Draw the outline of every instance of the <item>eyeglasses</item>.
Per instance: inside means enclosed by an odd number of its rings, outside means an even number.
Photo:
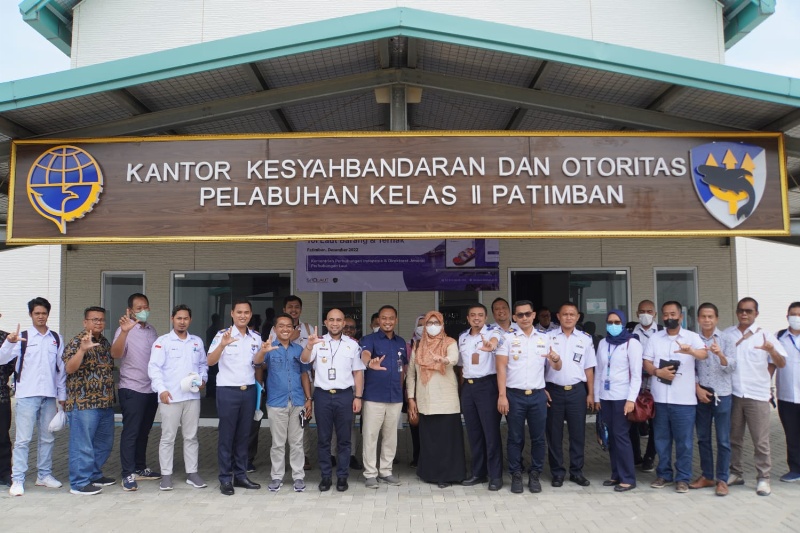
[[[437,326],[441,325],[440,322],[436,321],[430,321],[425,324],[428,326]]]
[[[622,323],[622,322],[618,320],[614,321],[613,320],[611,321],[607,321],[607,324],[610,325],[621,325]]]
[[[355,326],[351,326],[347,325],[342,328],[345,330],[354,330],[356,329]]]
[[[736,311],[737,314],[753,314],[756,312],[755,309],[749,309],[741,308],[737,308]]]
[[[530,311],[532,312],[520,312],[515,314],[515,317],[519,319],[524,318],[528,318],[532,316],[533,316],[534,312]]]
[[[86,320],[96,324],[103,323],[105,322],[105,318],[93,318],[91,319],[86,319]]]

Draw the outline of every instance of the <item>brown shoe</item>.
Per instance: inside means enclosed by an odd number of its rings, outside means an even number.
[[[715,494],[718,496],[724,496],[728,495],[729,492],[727,483],[723,481],[719,481],[716,483],[716,487]]]
[[[712,480],[704,477],[702,475],[696,479],[696,480],[689,484],[689,489],[699,489],[711,487],[715,487],[715,482]]]
[[[676,492],[679,493],[687,493],[689,490],[688,482],[687,484],[685,481],[680,481],[676,483]]]

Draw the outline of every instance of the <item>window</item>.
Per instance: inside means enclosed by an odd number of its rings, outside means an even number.
[[[584,329],[594,335],[598,328],[602,331],[607,312],[613,309],[619,309],[629,315],[628,269],[598,270],[591,269],[583,270],[510,270],[511,302],[523,299],[531,300],[538,311],[543,306],[550,308],[553,321],[557,321],[556,314],[560,305],[565,302],[574,302],[584,314]]]
[[[363,320],[364,292],[324,292],[319,295],[321,295],[320,319],[319,323],[324,324],[325,316],[330,309],[334,308],[338,308],[344,313],[345,317],[351,317],[355,319],[357,331],[356,333],[357,339],[364,335],[362,328],[370,326],[368,324],[364,325]],[[326,333],[327,329],[323,326],[321,333]]]
[[[444,328],[447,335],[457,340],[462,332],[469,327],[467,321],[467,308],[472,304],[481,302],[482,293],[474,291],[439,291],[437,297],[438,311],[443,315],[444,321]],[[487,319],[487,323],[492,322],[490,315]]]
[[[119,318],[125,314],[127,307],[127,301],[129,296],[134,293],[145,293],[145,272],[102,272],[102,284],[101,305],[107,310],[105,327],[103,334],[109,341],[113,341],[113,336],[118,326]]]
[[[696,332],[696,313],[698,302],[696,278],[696,268],[655,268],[656,301],[657,311],[660,317],[660,307],[663,303],[672,300],[682,303],[684,317],[682,327]]]

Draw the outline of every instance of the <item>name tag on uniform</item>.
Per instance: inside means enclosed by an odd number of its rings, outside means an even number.
[[[607,378],[604,382],[604,389],[605,391],[609,391],[610,389],[610,382]]]
[[[478,365],[479,363],[479,355],[477,352],[472,354],[471,363],[474,365]]]
[[[335,368],[332,368],[328,369],[328,380],[331,381],[335,381],[336,379],[336,370]]]

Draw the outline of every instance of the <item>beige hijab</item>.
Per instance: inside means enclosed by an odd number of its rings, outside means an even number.
[[[416,363],[419,367],[422,381],[423,384],[427,384],[434,372],[438,372],[444,375],[446,371],[445,365],[440,362],[434,362],[434,357],[437,356],[444,359],[447,355],[447,349],[451,344],[456,342],[455,339],[446,336],[444,329],[436,336],[431,336],[425,328],[416,350],[415,355]],[[436,311],[430,311],[425,315],[424,320],[425,324],[433,318],[437,319],[444,327],[443,315]]]

